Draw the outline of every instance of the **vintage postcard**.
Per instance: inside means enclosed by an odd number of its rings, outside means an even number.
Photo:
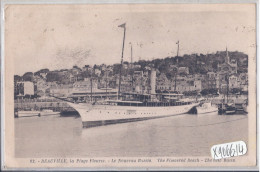
[[[256,109],[256,13],[256,3],[209,4],[17,4],[5,2],[2,7],[2,132],[3,136],[2,155],[3,169],[49,169],[66,168],[83,170],[98,169],[157,169],[225,167],[236,168],[255,168],[257,164],[257,153],[256,130],[257,126]]]

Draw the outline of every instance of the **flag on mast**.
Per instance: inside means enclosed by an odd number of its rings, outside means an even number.
[[[124,23],[118,26],[119,27],[125,28],[126,23]]]

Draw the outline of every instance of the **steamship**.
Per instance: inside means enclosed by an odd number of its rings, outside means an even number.
[[[129,122],[145,120],[177,115],[188,113],[193,107],[198,105],[199,103],[191,100],[189,101],[146,101],[133,101],[113,100],[109,100],[103,104],[97,105],[91,104],[93,105],[86,105],[85,103],[81,103],[75,104],[71,103],[71,105],[74,109],[78,111],[81,117],[83,127],[91,127],[95,126],[111,124]]]
[[[82,103],[68,103],[80,114],[82,121],[83,127],[89,127],[119,123],[138,121],[150,119],[159,118],[177,115],[187,113],[195,106],[200,105],[196,100],[188,99],[183,99],[183,94],[169,93],[155,93],[156,77],[156,71],[151,69],[150,74],[150,90],[149,94],[137,93],[136,92],[122,93],[120,92],[121,80],[121,70],[120,72],[118,96],[117,100],[109,100],[101,102],[91,102],[90,104]],[[124,47],[125,35],[126,28],[125,24],[118,26],[124,28],[124,33],[122,50],[121,65],[122,69]],[[132,50],[131,52],[131,62],[132,60]],[[178,48],[179,50],[179,43]]]
[[[119,123],[138,121],[159,118],[187,113],[195,106],[199,106],[199,102],[194,99],[190,99],[188,98],[184,99],[182,94],[170,93],[163,93],[157,94],[155,93],[156,75],[156,71],[151,71],[150,78],[151,94],[131,93],[122,93],[120,99],[116,100],[108,100],[101,102],[95,102],[90,104],[82,103],[68,103],[80,114],[82,121],[83,127],[91,127]]]

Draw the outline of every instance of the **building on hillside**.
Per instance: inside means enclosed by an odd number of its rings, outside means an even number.
[[[187,67],[179,67],[178,69],[178,73],[181,74],[183,74],[188,75],[189,73],[189,68]]]
[[[248,74],[246,73],[240,73],[238,78],[240,85],[248,85]]]
[[[56,88],[58,86],[57,82],[53,81],[55,82],[46,82],[46,86],[49,88]]]
[[[53,86],[48,89],[49,93],[53,96],[60,97],[67,97],[71,94],[73,86],[72,84],[63,84],[59,85]],[[47,93],[47,88],[46,91]]]
[[[234,58],[231,62],[228,52],[227,48],[226,50],[226,54],[225,61],[223,64],[218,64],[218,72],[221,73],[227,73],[227,72],[231,74],[237,73],[237,62]]]
[[[143,89],[143,86],[142,88],[144,81],[143,75],[144,77],[143,72],[144,71],[134,71],[133,78],[133,85],[134,89],[133,87],[134,92],[141,93],[142,93]]]
[[[202,84],[201,80],[195,80],[191,81],[178,81],[176,87],[176,91],[180,92],[181,93],[185,92],[194,91],[200,92],[202,89]],[[172,91],[174,91],[174,87],[171,88],[173,88]]]
[[[225,62],[222,64],[218,64],[218,76],[219,84],[218,82],[219,87],[218,87],[221,93],[226,93],[227,85],[228,78],[233,74],[237,74],[237,61],[235,60],[230,60],[229,53],[228,55],[228,51],[226,48],[226,53]]]
[[[164,91],[165,90],[171,90],[171,80],[170,82],[164,73],[162,73],[157,77],[156,82],[156,90]]]
[[[129,65],[128,63],[124,63],[123,66],[124,69],[128,69]]]
[[[42,79],[40,80],[38,80],[36,84],[37,86],[37,91],[41,91],[45,92],[45,91],[48,87],[46,81]]]
[[[107,66],[106,71],[109,72],[113,72],[113,67],[111,66]]]
[[[73,68],[69,71],[73,74],[71,75],[75,75],[73,76],[80,74],[81,70],[79,67],[75,66],[73,66]]]
[[[210,89],[215,88],[213,89],[219,88],[219,78],[217,73],[213,72],[208,72],[205,80],[206,82],[206,89]]]
[[[100,68],[101,68],[101,71],[106,71],[107,70],[107,66],[104,64],[102,64]]]
[[[85,65],[82,69],[83,71],[87,71],[92,70],[92,67],[89,65]]]
[[[237,74],[233,74],[229,76],[229,87],[230,89],[235,88],[240,88],[240,83],[239,82],[238,75]]]
[[[141,65],[137,64],[133,65],[134,68],[141,68]]]
[[[25,96],[31,96],[35,95],[35,91],[36,87],[33,82],[27,81],[22,81],[20,82],[16,82],[16,84],[14,88],[15,88],[14,92],[16,97],[23,98]]]
[[[78,81],[73,84],[73,91],[91,91],[91,79],[89,78],[85,78],[84,81]],[[97,82],[98,84],[97,80],[93,79],[92,80],[92,91],[98,89],[98,85]]]
[[[120,91],[123,92],[132,92],[133,90],[133,79],[131,75],[126,75],[128,76],[122,76],[121,85]]]
[[[76,82],[77,81],[77,77],[75,75],[71,74],[69,74],[69,82],[72,83]]]

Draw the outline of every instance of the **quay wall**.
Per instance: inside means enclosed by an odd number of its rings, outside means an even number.
[[[31,109],[35,110],[50,109],[50,110],[62,112],[63,111],[75,111],[75,109],[74,109],[67,104],[66,102],[56,99],[30,99],[26,99],[22,100],[15,100],[14,105],[15,112],[16,111],[27,110],[31,110]]]

